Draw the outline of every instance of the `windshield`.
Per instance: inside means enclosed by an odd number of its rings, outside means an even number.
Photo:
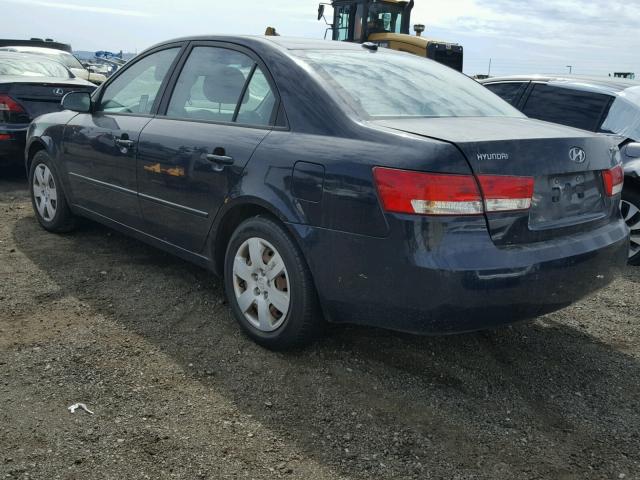
[[[380,51],[373,53],[364,51],[300,51],[299,55],[311,66],[342,99],[364,118],[399,117],[480,117],[491,116],[524,117],[524,115],[484,87],[466,76],[438,63],[409,54]]]
[[[369,34],[390,32],[388,33],[401,33],[402,25],[402,21],[403,7],[397,5],[381,3],[375,3],[370,6],[369,9],[367,24]]]
[[[0,75],[42,77],[71,78],[71,74],[64,66],[57,62],[45,58],[28,55],[10,56],[0,55]]]
[[[613,103],[601,128],[604,131],[623,136],[637,142],[640,142],[640,85],[626,89],[617,96]]]

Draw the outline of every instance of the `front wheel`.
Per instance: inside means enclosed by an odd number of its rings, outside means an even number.
[[[226,294],[236,319],[245,333],[260,345],[273,349],[284,349],[302,346],[310,342],[318,332],[321,322],[316,293],[309,269],[298,247],[285,229],[269,217],[256,216],[243,222],[232,235],[226,251],[224,274],[224,282]]]
[[[29,172],[29,184],[30,194],[34,211],[39,223],[48,231],[60,233],[72,230],[75,226],[75,218],[70,210],[61,186],[61,180],[51,159],[45,151],[39,151],[33,158]]]
[[[621,212],[625,221],[629,227],[631,232],[630,237],[629,260],[629,264],[634,265],[640,265],[640,190],[628,187],[623,189],[621,205]]]

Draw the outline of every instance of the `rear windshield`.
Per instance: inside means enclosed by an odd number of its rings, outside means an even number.
[[[70,72],[61,64],[57,62],[33,55],[25,55],[16,56],[6,56],[0,55],[0,75],[18,76],[39,77],[72,78]]]
[[[362,51],[310,50],[299,51],[298,55],[306,61],[340,97],[365,118],[414,117],[525,117],[520,112],[473,80],[454,70],[438,63],[411,54],[388,52],[381,49],[374,53],[364,50]]]
[[[62,64],[68,68],[84,69],[83,65],[80,62],[75,56],[67,52],[58,50],[51,48],[44,48],[24,46],[11,46],[7,47],[3,47],[1,50],[39,55],[53,60]]]

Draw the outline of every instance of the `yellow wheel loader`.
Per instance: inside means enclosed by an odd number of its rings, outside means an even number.
[[[463,64],[463,47],[457,44],[439,41],[422,37],[422,33],[425,29],[424,25],[414,25],[415,36],[410,34],[410,17],[414,4],[414,0],[407,1],[393,0],[334,0],[330,3],[319,4],[318,15],[318,21],[324,18],[325,5],[332,6],[334,11],[333,22],[328,24],[327,32],[332,31],[332,40],[364,43],[372,42],[384,47],[407,52],[431,59],[462,72]]]

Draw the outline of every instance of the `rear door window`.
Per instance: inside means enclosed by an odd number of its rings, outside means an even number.
[[[496,83],[485,85],[488,89],[512,105],[516,107],[529,82],[507,82],[505,83]]]
[[[243,98],[236,121],[243,124],[267,126],[273,123],[274,108],[276,103],[276,97],[273,92],[265,75],[258,67],[254,73]]]
[[[198,46],[193,49],[179,76],[170,99],[166,115],[170,117],[215,122],[235,122],[254,125],[271,125],[276,98],[264,73],[252,58],[239,51],[218,47]]]
[[[532,90],[522,111],[529,117],[565,125],[591,131],[596,131],[604,114],[610,103],[611,99],[609,95],[542,84],[536,84]]]

